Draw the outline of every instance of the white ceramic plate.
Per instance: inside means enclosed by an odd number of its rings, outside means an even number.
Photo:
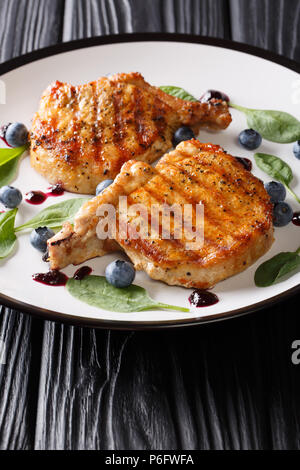
[[[300,102],[299,65],[257,49],[218,40],[175,35],[133,35],[127,36],[99,38],[71,43],[42,50],[0,65],[0,77],[6,87],[6,104],[0,104],[0,122],[21,121],[30,127],[30,121],[38,106],[40,95],[50,82],[57,79],[75,84],[86,82],[110,73],[136,71],[141,72],[147,81],[155,85],[174,85],[181,86],[197,97],[209,88],[224,90],[235,103],[255,108],[284,110],[300,118]],[[190,314],[167,311],[152,311],[133,313],[115,313],[91,307],[70,296],[64,287],[48,287],[32,281],[32,273],[47,271],[47,266],[41,260],[41,256],[30,246],[28,233],[20,235],[15,255],[0,263],[0,302],[26,312],[37,314],[54,320],[69,321],[85,325],[115,328],[137,328],[184,325],[223,319],[253,311],[283,299],[296,292],[300,281],[300,272],[272,287],[261,289],[254,286],[254,273],[259,264],[281,251],[295,251],[300,245],[300,228],[290,224],[287,228],[276,229],[275,235],[276,239],[271,251],[245,272],[217,285],[213,291],[219,296],[220,302],[212,307],[199,309],[191,308]],[[232,154],[253,158],[253,153],[241,149],[237,143],[237,135],[247,127],[244,115],[233,110],[233,122],[228,130],[213,135],[202,131],[199,137],[201,141],[219,144]],[[145,273],[138,273],[135,283],[146,288],[152,297],[162,302],[189,307],[188,297],[192,291],[184,288],[168,286],[160,282],[152,281]],[[31,190],[45,190],[50,185],[30,167],[29,158],[24,158],[17,179],[13,184],[25,193]],[[294,188],[300,195],[300,162],[293,156],[292,145],[280,145],[264,141],[259,151],[280,156],[289,163],[295,173]],[[50,198],[43,206],[32,206],[23,202],[17,217],[17,223],[22,223],[46,206],[63,200]],[[110,255],[84,263],[93,268],[95,274],[103,275],[106,266],[116,255]],[[264,180],[269,180],[254,164],[254,174]],[[72,266],[63,271],[71,277],[77,268]],[[287,199],[295,210],[300,209],[292,198]],[[74,194],[66,194],[63,198],[73,198]]]

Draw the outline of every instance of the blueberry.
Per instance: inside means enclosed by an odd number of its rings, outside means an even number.
[[[9,186],[3,186],[0,190],[0,202],[2,202],[7,208],[11,209],[15,208],[19,206],[22,200],[22,193],[16,188]]]
[[[114,182],[114,180],[108,179],[107,179],[98,184],[97,188],[96,189],[96,196],[97,196],[101,193],[109,186]]]
[[[108,282],[112,285],[118,288],[123,288],[127,287],[131,285],[135,278],[135,270],[132,264],[126,261],[120,260],[116,260],[108,265],[105,271],[105,275]]]
[[[298,140],[294,145],[293,150],[295,157],[300,160],[300,140]]]
[[[275,227],[283,227],[287,225],[292,221],[293,217],[293,211],[291,207],[287,203],[283,202],[279,202],[274,206],[273,215],[273,222]]]
[[[32,231],[30,238],[31,245],[36,249],[44,253],[47,251],[47,240],[53,237],[54,236],[54,232],[50,229],[47,227],[40,227]]]
[[[175,148],[180,142],[190,140],[196,138],[192,129],[186,126],[183,126],[176,130],[173,137],[173,144]]]
[[[209,90],[207,90],[202,96],[199,101],[202,102],[208,102],[212,99],[216,99],[228,102],[230,101],[228,95],[220,91],[211,89]]]
[[[256,131],[252,129],[248,129],[243,131],[242,131],[239,136],[239,141],[242,147],[246,148],[248,150],[254,150],[258,148],[261,144],[262,142],[262,138],[260,134]]]
[[[272,203],[276,203],[284,201],[286,197],[286,190],[283,184],[273,181],[265,184],[265,188],[269,195]]]
[[[17,122],[17,123],[10,124],[7,128],[5,134],[5,138],[9,146],[14,147],[14,148],[22,146],[27,144],[28,142],[28,131],[25,125]]]

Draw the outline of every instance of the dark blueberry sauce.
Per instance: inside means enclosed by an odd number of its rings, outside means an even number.
[[[292,223],[293,221],[293,224],[300,227],[300,212],[295,212],[293,216]]]
[[[39,205],[43,203],[47,198],[46,194],[40,191],[30,191],[30,192],[26,194],[26,198],[25,201],[30,204],[35,205]]]
[[[45,194],[49,197],[55,197],[62,196],[64,194],[64,190],[61,184],[58,183],[58,184],[52,186],[47,189],[51,190],[47,193]]]
[[[4,143],[4,144],[10,148],[12,147],[7,143],[5,136],[6,135],[6,131],[8,127],[11,123],[8,124],[1,127],[0,128],[0,138]]]
[[[33,205],[39,205],[46,201],[47,197],[56,197],[61,196],[64,194],[64,190],[62,186],[59,184],[57,184],[47,189],[51,190],[49,192],[45,193],[41,191],[30,191],[30,192],[26,194],[26,202]]]
[[[73,277],[74,277],[75,280],[80,280],[84,279],[84,278],[92,273],[92,268],[88,267],[89,266],[86,266],[79,268],[75,273]]]
[[[68,280],[68,277],[63,273],[57,270],[50,270],[50,271],[46,273],[42,273],[34,274],[33,276],[33,280],[42,284],[50,286],[65,286]]]
[[[2,140],[7,147],[11,148],[10,145],[9,145],[4,137],[0,136],[0,140]]]
[[[251,171],[252,169],[252,164],[251,160],[247,159],[248,158],[235,157],[237,161],[239,161],[244,167],[247,171]]]
[[[212,100],[212,99],[216,99],[228,102],[230,101],[229,96],[221,91],[215,90],[210,89],[203,94],[200,99],[200,102],[208,102]]]
[[[211,306],[219,302],[219,300],[217,296],[213,293],[206,290],[203,290],[197,289],[190,295],[189,300],[190,304],[198,308]]]

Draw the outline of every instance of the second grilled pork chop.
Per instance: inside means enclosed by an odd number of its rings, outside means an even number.
[[[74,231],[70,224],[66,224],[61,232],[48,242],[51,269],[59,269],[71,263],[78,264],[89,258],[102,255],[107,252],[122,248],[130,258],[138,270],[144,270],[154,279],[163,281],[170,285],[180,285],[188,287],[210,288],[220,281],[244,270],[266,252],[273,242],[272,205],[262,182],[245,169],[235,158],[225,153],[221,147],[194,140],[180,143],[175,150],[164,157],[155,168],[143,162],[131,161],[126,163],[112,185],[101,194],[84,205],[75,219]],[[171,224],[171,239],[163,239],[161,235],[155,240],[130,235],[133,227],[140,215],[130,216],[127,224],[128,234],[121,238],[118,223],[114,241],[102,241],[97,238],[96,230],[99,218],[96,214],[98,207],[104,204],[111,204],[117,209],[117,223],[119,219],[119,196],[128,196],[128,207],[134,204],[143,204],[151,211],[152,204],[158,204],[161,208],[175,204],[192,204],[194,211],[200,200],[204,206],[204,245],[198,249],[186,250],[186,240],[175,239],[174,232],[175,223]],[[151,222],[148,215],[147,224]]]
[[[79,193],[94,194],[96,187],[102,180],[115,178],[126,161],[133,159],[151,163],[163,155],[172,145],[172,137],[175,130],[183,125],[191,126],[197,134],[200,126],[212,129],[224,129],[232,122],[227,103],[213,98],[209,103],[189,102],[168,95],[159,89],[149,85],[138,72],[116,75],[83,85],[77,86],[56,82],[45,91],[41,100],[40,107],[34,118],[31,133],[31,165],[51,183],[61,183],[66,190]]]

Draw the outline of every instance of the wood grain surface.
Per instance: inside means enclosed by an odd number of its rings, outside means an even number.
[[[58,0],[0,0],[0,61],[2,62],[30,51],[60,42],[62,33],[62,26],[64,14],[64,1]]]
[[[300,336],[299,296],[274,308],[246,317],[214,325],[159,332],[115,332],[85,329],[41,321],[3,307],[0,316],[0,339],[6,347],[6,364],[0,366],[0,449],[299,449],[300,409],[300,368],[291,364],[291,343]],[[0,60],[4,61],[28,51],[67,40],[111,33],[151,31],[182,32],[229,38],[263,47],[300,60],[299,29],[300,1],[294,0],[0,0]]]
[[[271,50],[287,57],[300,61],[300,30],[299,26],[300,18],[300,4],[299,0],[230,0],[230,12],[232,39]]]

